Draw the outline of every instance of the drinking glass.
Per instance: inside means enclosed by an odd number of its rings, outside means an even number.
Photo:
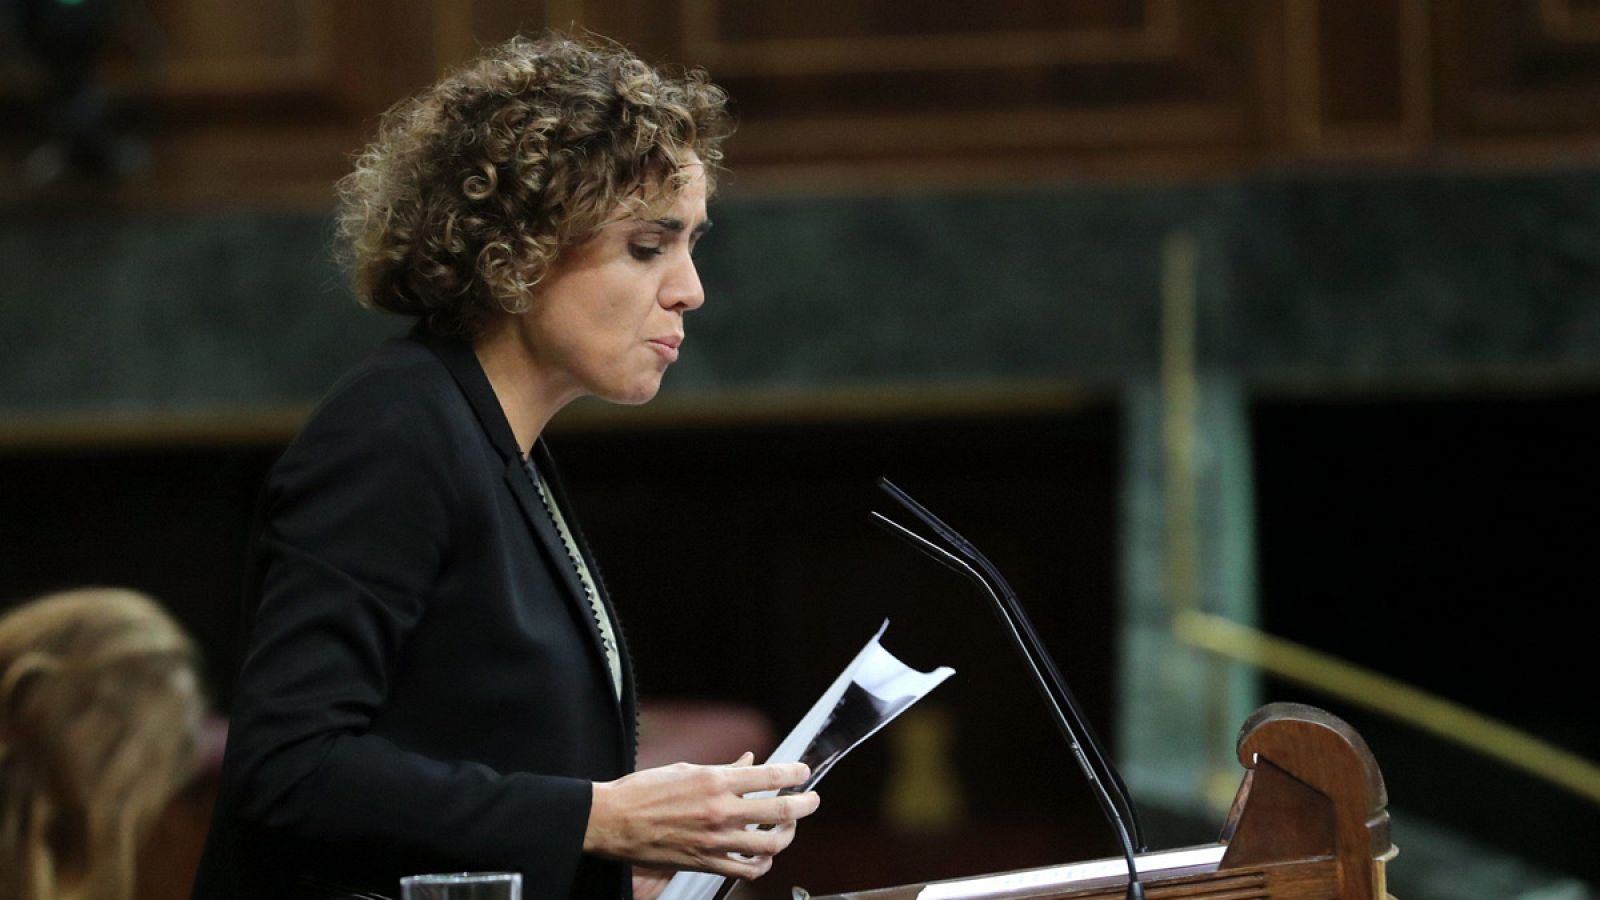
[[[451,874],[429,874],[409,876],[401,879],[402,900],[521,900],[521,875],[517,873],[455,873]]]

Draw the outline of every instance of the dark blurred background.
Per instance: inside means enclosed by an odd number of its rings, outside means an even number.
[[[918,668],[953,665],[958,676],[828,776],[825,806],[757,892],[837,891],[1109,855],[1117,848],[989,614],[966,586],[869,525],[877,476],[888,474],[986,549],[1015,583],[1099,731],[1111,741],[1159,847],[1212,841],[1241,773],[1231,754],[1237,725],[1260,702],[1297,699],[1343,715],[1366,737],[1386,775],[1400,856],[1388,867],[1391,891],[1406,898],[1589,898],[1600,879],[1600,743],[1592,630],[1580,610],[1595,603],[1600,395],[1600,3],[1593,0],[919,0],[822,0],[796,5],[720,0],[340,0],[221,5],[190,0],[0,0],[0,607],[71,584],[130,584],[165,601],[202,644],[220,723],[229,706],[248,526],[263,474],[333,378],[404,324],[358,309],[330,255],[331,188],[386,106],[513,32],[576,24],[623,41],[653,60],[703,66],[732,93],[740,122],[700,260],[709,296],[661,398],[642,410],[575,406],[552,426],[566,477],[626,622],[648,699],[756,714],[781,736],[885,617],[887,647]],[[181,896],[208,795],[198,784],[148,855],[145,897]],[[1289,652],[1262,659],[1218,622],[1283,642]]]

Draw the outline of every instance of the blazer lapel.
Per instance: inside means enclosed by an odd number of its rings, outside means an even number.
[[[604,648],[582,583],[551,516],[545,508],[526,472],[521,458],[509,461],[504,473],[505,480],[522,509],[524,516],[538,540],[550,566],[565,587],[569,599],[575,604],[603,667],[605,658]],[[609,668],[606,666],[606,680],[609,686]]]
[[[464,341],[438,337],[430,333],[419,324],[409,336],[425,345],[439,357],[464,394],[494,448],[505,464],[503,475],[544,555],[549,569],[564,587],[566,596],[587,635],[596,674],[603,680],[606,694],[615,698],[602,638],[582,583],[550,514],[545,508],[525,470],[520,449],[499,401],[469,344]],[[548,457],[540,441],[532,451],[548,481],[553,478]],[[632,675],[624,668],[624,695]],[[623,735],[631,734],[631,729],[622,723]],[[623,713],[620,700],[617,705],[619,721]]]
[[[596,673],[602,680],[605,694],[615,700],[620,726],[625,736],[630,732],[623,721],[622,698],[613,686],[603,638],[582,582],[551,515],[540,498],[519,457],[512,460],[505,469],[505,478],[539,541],[553,572],[557,572],[588,636]],[[542,466],[552,503],[559,503],[550,484],[549,468]],[[536,460],[540,457],[548,458],[541,439],[532,450]],[[622,693],[626,693],[630,675],[624,668]],[[604,604],[596,583],[596,602]],[[615,624],[615,614],[606,606],[606,611]],[[579,539],[574,532],[574,545]],[[569,529],[576,527],[569,522]]]
[[[545,440],[540,439],[530,453],[544,478],[553,502],[568,515],[568,524],[577,552],[581,554],[588,566],[597,596],[595,601],[601,604],[610,619],[621,671],[620,715],[628,756],[628,767],[631,772],[635,762],[637,727],[637,702],[631,654],[628,649],[624,626],[610,600],[601,571],[593,558],[576,517],[571,514],[572,505],[568,500],[560,474]],[[591,611],[587,620],[594,631],[594,637],[601,650],[601,659],[608,688],[610,684],[609,666],[605,663],[603,645]]]

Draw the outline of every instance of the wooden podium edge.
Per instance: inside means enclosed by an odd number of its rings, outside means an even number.
[[[1236,753],[1246,772],[1221,832],[1222,860],[1213,868],[1144,874],[1142,880],[1150,900],[1330,900],[1386,900],[1386,864],[1398,854],[1390,839],[1386,786],[1369,747],[1348,723],[1321,709],[1298,703],[1271,703],[1260,708],[1243,723]],[[1124,897],[1125,876],[1077,880],[1037,889],[973,891],[972,898],[1114,900]],[[918,883],[831,895],[831,900],[913,900],[931,883]],[[951,885],[984,876],[930,882]],[[805,891],[795,888],[794,898],[809,898]],[[1057,867],[1020,870],[1027,874]]]

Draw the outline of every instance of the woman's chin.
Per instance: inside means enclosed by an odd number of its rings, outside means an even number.
[[[661,384],[660,376],[604,395],[604,399],[613,404],[628,406],[638,406],[649,402],[658,394]]]

